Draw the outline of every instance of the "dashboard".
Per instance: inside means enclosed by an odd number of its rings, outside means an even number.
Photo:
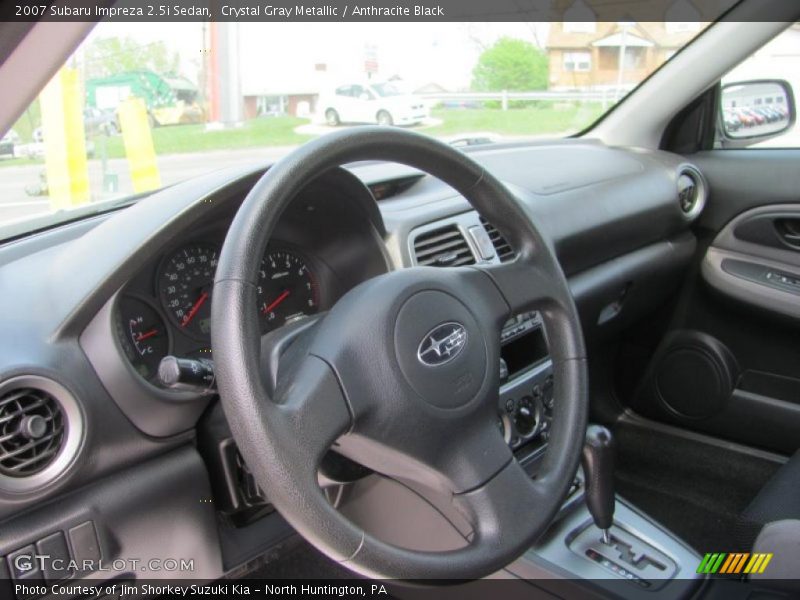
[[[0,345],[0,382],[55,383],[43,390],[73,409],[65,413],[70,451],[51,478],[12,492],[0,481],[0,556],[84,521],[95,522],[100,545],[112,556],[150,556],[157,539],[159,550],[179,557],[190,547],[198,558],[198,576],[218,577],[223,570],[258,552],[251,540],[263,545],[291,534],[278,515],[267,517],[267,500],[241,492],[254,489],[245,465],[238,461],[223,414],[213,395],[159,386],[156,375],[161,358],[213,359],[209,318],[216,261],[235,213],[268,165],[250,165],[219,171],[169,187],[122,210],[70,224],[0,246],[0,311],[17,316],[0,324],[6,344]],[[567,141],[470,149],[469,154],[503,181],[553,244],[575,299],[589,348],[615,335],[659,305],[678,286],[697,245],[690,227],[699,210],[685,211],[681,204],[679,179],[688,172],[701,179],[699,170],[688,170],[681,157],[667,153],[611,148],[590,141]],[[337,168],[310,180],[281,216],[262,255],[253,297],[262,334],[321,315],[358,284],[395,269],[496,263],[513,258],[514,251],[462,196],[435,178],[402,166],[377,162]],[[546,440],[552,400],[552,374],[545,332],[536,314],[512,315],[504,330],[497,424],[515,451],[537,448]],[[177,516],[167,536],[142,523],[134,506]],[[364,476],[354,465],[339,462],[326,474],[335,482]],[[229,516],[257,511],[258,519],[220,525],[215,509]],[[63,511],[40,510],[40,503],[70,497]],[[215,497],[215,505],[198,503],[197,498]]]

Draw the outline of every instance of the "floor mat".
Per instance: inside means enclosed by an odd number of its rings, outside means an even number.
[[[255,579],[359,579],[363,578],[330,559],[304,540],[297,536],[281,553],[278,559],[265,564],[250,572],[245,576]]]
[[[614,428],[619,447],[616,474],[617,492],[635,506],[665,526],[699,552],[747,550],[735,548],[734,527],[737,517],[780,465],[762,457],[745,454],[731,447],[723,447],[624,422]]]

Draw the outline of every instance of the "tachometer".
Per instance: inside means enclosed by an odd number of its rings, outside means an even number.
[[[178,329],[196,338],[207,339],[210,333],[210,307],[214,275],[218,259],[218,250],[211,245],[196,243],[179,248],[163,261],[158,278],[158,290],[162,304],[168,315]]]
[[[151,380],[155,378],[160,360],[169,353],[169,337],[166,324],[155,306],[136,296],[124,295],[119,299],[117,324],[119,337],[126,355],[133,366],[142,377]]]
[[[294,252],[285,250],[274,250],[268,252],[262,260],[257,286],[258,302],[262,332],[267,332],[297,317],[315,313],[319,310],[318,288],[315,277],[309,267],[307,261]]]

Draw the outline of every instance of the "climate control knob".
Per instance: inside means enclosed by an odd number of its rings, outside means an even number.
[[[516,431],[521,436],[526,437],[535,433],[539,426],[541,419],[541,403],[529,396],[525,396],[519,401],[517,409],[513,416],[513,420]]]

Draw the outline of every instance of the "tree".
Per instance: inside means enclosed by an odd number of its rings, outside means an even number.
[[[84,56],[86,79],[102,77],[130,71],[143,70],[149,70],[161,74],[176,74],[179,66],[179,57],[176,51],[170,52],[163,41],[141,44],[127,37],[114,37],[98,38],[92,41],[86,49]]]
[[[528,91],[546,89],[548,84],[548,59],[545,53],[527,41],[508,37],[502,37],[490,47],[482,52],[474,69],[472,87],[476,91]]]

